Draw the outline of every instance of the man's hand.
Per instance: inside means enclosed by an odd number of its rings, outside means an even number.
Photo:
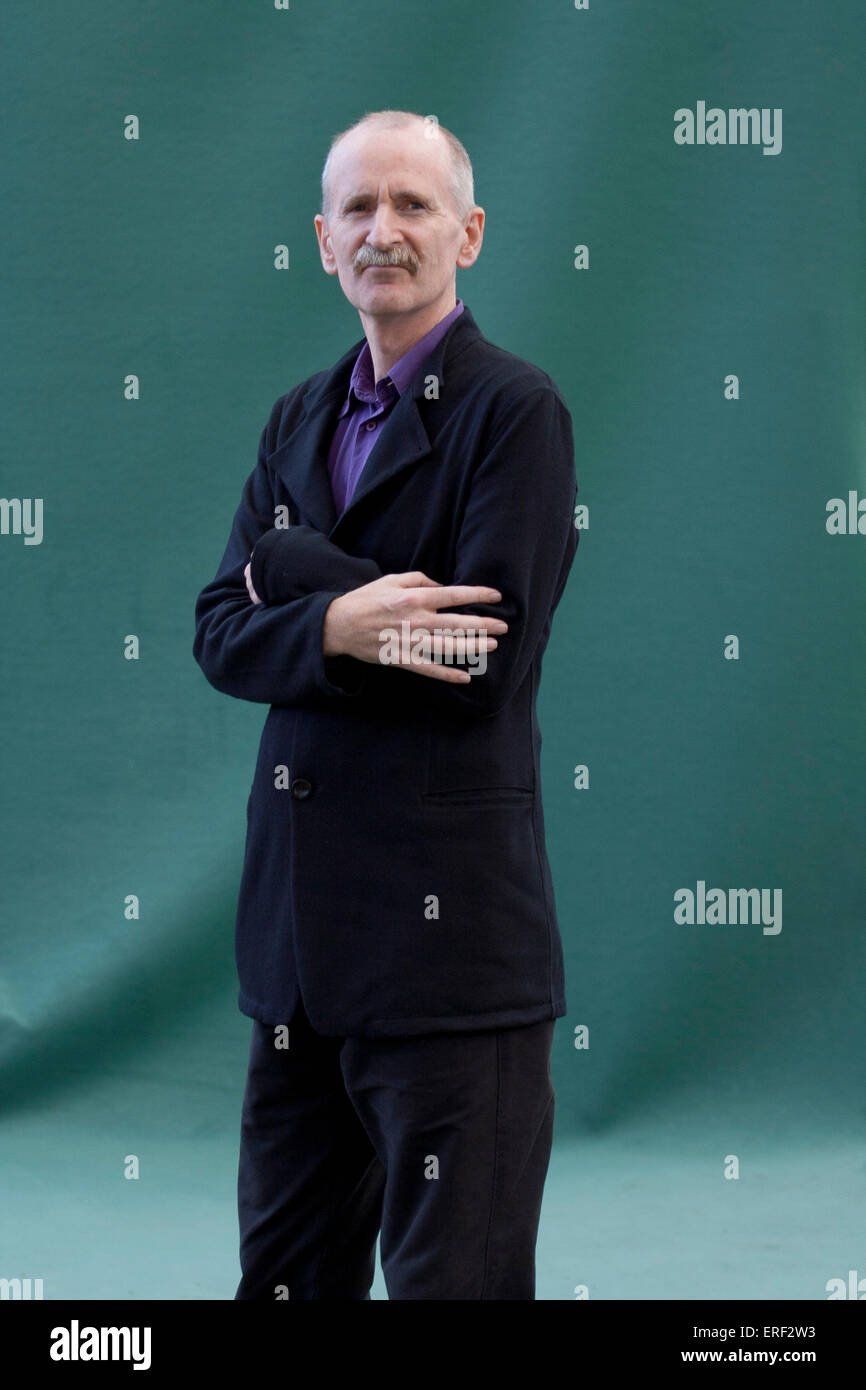
[[[251,561],[247,563],[244,572],[244,577],[249,595],[252,602],[259,605],[262,601],[253,587],[251,575]]]
[[[323,628],[323,652],[326,657],[346,654],[369,663],[379,664],[383,646],[380,635],[384,629],[403,631],[401,624],[408,621],[410,642],[427,634],[434,638],[438,629],[474,629],[479,635],[465,638],[466,659],[470,661],[482,651],[492,651],[497,645],[495,638],[483,634],[507,632],[507,623],[493,617],[437,611],[449,605],[488,604],[500,601],[502,596],[498,590],[482,586],[461,585],[443,586],[419,571],[388,575],[346,593],[331,602],[326,612]],[[470,683],[471,673],[407,653],[407,658],[395,663],[420,674],[452,683]]]

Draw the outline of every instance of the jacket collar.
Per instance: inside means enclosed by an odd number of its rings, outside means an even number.
[[[431,375],[436,377],[441,392],[449,363],[482,334],[464,300],[464,309],[416,371],[409,386],[400,396],[368,458],[351,501],[339,518],[333,498],[327,460],[339,412],[347,393],[352,369],[366,338],[359,339],[318,383],[308,388],[302,398],[302,413],[290,434],[268,460],[312,525],[332,538],[356,506],[385,481],[431,452],[431,445],[417,403]]]

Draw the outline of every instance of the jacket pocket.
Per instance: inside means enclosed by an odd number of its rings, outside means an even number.
[[[422,796],[423,803],[430,805],[441,805],[450,809],[462,806],[472,807],[483,806],[507,806],[531,804],[535,795],[532,790],[521,787],[483,787],[479,788],[467,788],[425,792]]]
[[[427,756],[427,779],[422,791],[425,801],[440,801],[455,804],[490,801],[497,803],[533,800],[537,783],[534,761],[533,728],[528,696],[524,695],[510,702],[506,709],[488,720],[431,719]]]

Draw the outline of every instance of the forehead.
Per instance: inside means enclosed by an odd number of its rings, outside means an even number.
[[[422,189],[443,194],[447,191],[450,169],[446,140],[433,128],[432,138],[424,133],[430,126],[421,123],[409,127],[360,130],[345,137],[334,152],[331,175],[332,196],[339,198],[362,189],[375,190],[382,185],[398,188]]]

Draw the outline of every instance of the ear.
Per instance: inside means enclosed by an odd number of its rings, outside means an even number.
[[[323,267],[327,273],[333,275],[337,273],[337,262],[332,250],[326,221],[320,213],[314,217],[314,223],[319,246],[320,256]]]
[[[483,228],[485,217],[484,209],[480,207],[474,207],[471,212],[465,230],[465,237],[456,260],[456,265],[461,268],[466,268],[472,265],[480,253],[483,240]]]

